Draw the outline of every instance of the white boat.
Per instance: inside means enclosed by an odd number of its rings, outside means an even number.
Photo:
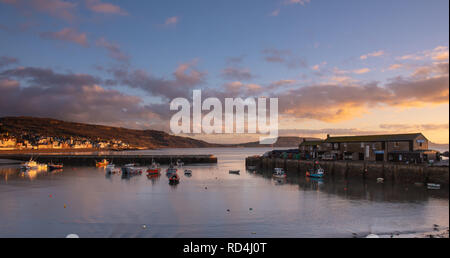
[[[190,170],[185,170],[184,173],[185,175],[190,176],[192,175],[192,171]]]
[[[177,172],[177,168],[174,167],[172,163],[168,166],[170,167],[166,170],[166,174],[169,175],[175,174]]]
[[[47,168],[47,164],[40,164],[35,161],[31,160],[21,165],[21,168],[27,170],[46,170]]]
[[[427,185],[427,189],[432,190],[438,190],[442,187],[441,186],[440,184],[428,183]]]
[[[137,165],[133,163],[129,163],[131,164],[126,164],[126,165],[122,167],[122,173],[125,174],[137,174],[142,173],[142,169],[141,169],[135,166]]]
[[[286,178],[287,176],[283,168],[275,168],[274,170],[273,177],[276,178]]]
[[[184,166],[184,162],[182,162],[179,158],[177,161],[177,165],[180,169],[181,168]]]
[[[115,167],[115,165],[114,164],[110,164],[106,166],[106,173],[112,174],[119,173],[120,171],[120,169]]]

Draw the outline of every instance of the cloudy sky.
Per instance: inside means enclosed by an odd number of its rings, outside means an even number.
[[[327,133],[338,135],[384,133],[423,132],[432,142],[449,143],[449,0],[342,1],[320,0],[176,0],[152,1],[84,0],[80,1],[60,0],[0,0],[0,116],[36,116],[136,128],[148,128],[168,130],[170,116],[169,101],[177,97],[191,97],[193,89],[202,89],[208,96],[227,97],[269,96],[279,98],[280,122],[280,135],[291,135],[324,137]],[[215,142],[248,141],[252,136],[245,135],[201,136],[195,137]]]

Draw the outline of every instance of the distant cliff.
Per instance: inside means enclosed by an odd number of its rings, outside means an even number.
[[[174,136],[162,131],[150,130],[136,130],[117,127],[68,122],[47,118],[23,117],[4,117],[0,119],[0,133],[7,134],[15,137],[19,139],[24,135],[33,136],[73,138],[84,138],[92,140],[109,140],[114,139],[123,141],[133,147],[140,148],[169,148],[208,147],[218,147],[221,145],[208,143],[203,141],[185,137]]]
[[[317,138],[307,138],[292,136],[281,136],[283,137],[278,137],[277,142],[272,145],[262,145],[258,143],[260,142],[251,142],[247,143],[237,144],[238,147],[288,147],[297,148],[303,141],[305,138],[307,141],[316,140],[320,140]]]

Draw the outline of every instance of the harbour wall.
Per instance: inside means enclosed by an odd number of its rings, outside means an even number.
[[[47,154],[42,155],[22,154],[4,154],[0,155],[0,159],[16,160],[21,161],[27,161],[32,159],[40,163],[61,163],[65,165],[78,166],[95,166],[97,161],[105,159],[117,165],[123,165],[131,163],[135,163],[143,166],[151,164],[153,159],[156,163],[164,164],[170,164],[171,162],[176,163],[177,159],[181,161],[185,164],[200,164],[204,163],[209,164],[213,164],[217,163],[217,158],[212,155],[135,155],[98,155],[94,154],[86,155],[83,154],[79,155],[69,155]]]
[[[384,178],[385,181],[389,181],[401,183],[436,183],[444,185],[449,185],[449,167],[439,167],[409,164],[383,163],[348,161],[320,161],[320,165],[325,171],[325,176],[344,178],[361,178],[371,180],[375,180],[378,178]],[[277,167],[283,168],[289,173],[298,173],[305,176],[307,170],[314,167],[314,161],[304,160],[298,160],[275,158],[249,157],[246,160],[246,166],[256,166],[257,170],[270,171]]]

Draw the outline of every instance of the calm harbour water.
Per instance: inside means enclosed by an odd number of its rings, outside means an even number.
[[[245,156],[264,153],[268,148],[218,148],[214,149],[171,149],[143,152],[159,154],[215,154],[218,158],[218,165],[196,165],[183,167],[193,171],[192,178],[179,173],[181,180],[177,186],[169,185],[164,170],[159,178],[148,178],[144,175],[124,178],[120,175],[106,176],[104,169],[89,167],[67,167],[61,172],[21,173],[17,165],[0,165],[0,237],[64,237],[72,232],[82,237],[352,237],[353,233],[364,236],[370,233],[387,234],[398,232],[405,234],[432,230],[434,223],[444,227],[449,227],[449,188],[431,191],[415,185],[404,185],[380,184],[358,180],[350,181],[328,178],[322,182],[311,180],[290,173],[285,181],[272,180],[270,172],[245,173]],[[228,174],[229,169],[241,169],[241,175]]]

